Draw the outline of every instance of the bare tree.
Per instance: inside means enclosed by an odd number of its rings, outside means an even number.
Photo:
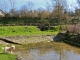
[[[33,11],[34,3],[32,1],[28,1],[26,7],[27,5],[28,11],[29,9],[28,16],[29,17],[33,17]]]
[[[49,13],[52,9],[52,6],[47,2],[46,3],[46,8]]]
[[[23,5],[20,10],[20,14],[22,17],[26,17],[28,12],[28,9],[26,5]]]
[[[62,23],[62,18],[64,13],[64,9],[66,2],[65,4],[66,0],[65,1],[63,0],[51,0],[53,4],[54,8],[54,10],[53,11],[57,13],[55,13],[58,18],[60,25],[60,31],[62,29],[61,24],[62,24],[61,21]],[[55,4],[55,5],[54,6],[54,4]]]
[[[16,15],[13,13],[15,13],[15,9],[16,1],[14,0],[9,0],[10,6],[10,12],[11,16],[12,16]]]
[[[41,13],[41,18],[48,18],[50,14],[50,12],[45,10],[44,9]]]
[[[43,7],[42,9],[41,7],[37,9],[39,19],[40,17],[41,19],[41,12],[43,11]]]
[[[77,1],[79,8],[76,8],[76,13],[80,20],[80,0],[77,0]]]
[[[0,3],[0,7],[6,14],[9,9],[8,6],[9,8],[8,2],[4,0],[2,0],[4,1]]]
[[[33,15],[34,17],[38,17],[38,12],[35,10],[34,9]]]
[[[12,10],[13,9],[15,8],[15,4],[16,4],[15,0],[9,0],[9,2]]]
[[[27,3],[27,7],[29,10],[30,11],[33,9],[34,5],[32,1],[28,1]]]
[[[77,2],[80,8],[80,0],[77,0]]]

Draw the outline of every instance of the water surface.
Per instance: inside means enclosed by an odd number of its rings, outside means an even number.
[[[58,45],[56,45],[53,44],[55,43],[51,43],[51,44],[55,45],[54,46],[49,45],[51,46],[49,47],[48,48],[49,44],[46,44],[44,47],[40,48],[42,47],[30,48],[28,51],[26,48],[18,51],[18,56],[23,60],[80,60],[80,49],[75,47],[70,46],[63,43],[59,45],[58,44],[57,42],[56,44]],[[47,45],[48,45],[48,46],[47,47]],[[60,45],[61,45],[61,46],[60,47]],[[27,47],[27,46],[26,45],[26,47]]]

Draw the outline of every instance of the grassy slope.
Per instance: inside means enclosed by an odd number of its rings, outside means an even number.
[[[10,54],[6,53],[8,54],[3,54],[2,45],[0,43],[0,60],[16,60],[15,55]]]
[[[0,36],[10,36],[23,35],[36,34],[57,34],[59,31],[59,29],[57,28],[54,30],[53,31],[49,30],[45,31],[41,31],[35,26],[1,26],[0,29]]]

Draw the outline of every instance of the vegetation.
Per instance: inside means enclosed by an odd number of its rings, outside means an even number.
[[[37,26],[1,26],[0,29],[0,36],[13,36],[22,35],[35,34],[57,34],[59,31],[59,27],[55,27],[54,30],[52,30],[40,31],[39,27],[38,29]]]
[[[73,34],[77,33],[77,35],[68,35],[68,37],[72,39],[68,40],[70,39],[66,39],[69,41],[75,42],[80,44],[80,40],[79,42],[80,36],[80,29],[79,27],[80,25],[77,25],[75,24],[78,23],[80,19],[79,15],[80,17],[80,9],[79,9],[75,6],[72,6],[75,4],[70,4],[72,8],[73,7],[74,7],[75,11],[74,13],[73,10],[71,12],[71,8],[70,10],[68,4],[67,0],[50,0],[51,2],[51,4],[48,3],[44,4],[48,6],[46,6],[46,10],[42,8],[39,8],[34,10],[33,6],[34,8],[34,6],[33,2],[30,1],[26,3],[26,4],[21,7],[22,8],[18,10],[17,8],[16,10],[16,4],[14,3],[18,3],[14,0],[7,0],[9,1],[4,1],[3,3],[1,2],[0,6],[1,10],[0,11],[2,11],[2,10],[6,12],[2,12],[6,14],[5,15],[4,17],[1,16],[2,14],[0,16],[0,36],[12,36],[27,35],[42,34],[42,35],[45,34],[57,34],[60,30],[64,30],[62,29],[62,25],[65,25],[63,26],[64,28],[66,24],[74,24],[76,25],[71,25],[67,25],[67,29],[65,30],[68,30],[70,32],[75,33]],[[0,60],[15,60],[15,56],[11,54],[6,54],[0,53]],[[3,46],[1,44],[0,46],[0,52],[3,52],[1,47]],[[80,6],[80,0],[77,0],[78,5]],[[38,45],[37,43],[38,48],[41,44],[42,46],[43,47],[42,43],[43,44],[42,42],[38,47]],[[48,27],[47,31],[45,28],[47,24],[47,29]],[[45,31],[42,31],[41,30],[41,29],[40,30],[39,28],[40,25],[40,28]],[[53,44],[50,46],[54,46]],[[45,44],[45,45],[49,46],[46,44]],[[28,48],[30,46],[29,44]],[[31,46],[33,46],[32,44]]]
[[[2,1],[1,7],[3,11],[7,12],[8,13],[6,13],[4,18],[0,18],[0,25],[38,25],[36,24],[40,22],[39,21],[43,20],[41,19],[47,20],[48,20],[48,21],[52,26],[55,25],[60,25],[61,27],[62,24],[69,23],[74,23],[76,22],[74,21],[75,19],[77,23],[79,18],[79,13],[77,13],[80,12],[80,10],[76,8],[74,7],[77,7],[72,5],[74,4],[70,4],[72,8],[73,6],[76,11],[75,12],[72,12],[69,8],[67,0],[50,0],[50,2],[53,2],[51,4],[47,2],[46,5],[48,5],[44,7],[46,7],[46,10],[45,10],[42,8],[38,8],[34,10],[34,5],[32,1],[27,2],[26,4],[21,7],[21,9],[15,9],[16,6],[15,5],[17,2],[14,0],[8,0],[9,3],[7,3],[7,1],[4,1],[4,4]],[[8,10],[9,12],[6,11]],[[9,4],[9,7],[8,5]],[[77,11],[78,10],[78,12]]]
[[[1,26],[6,25],[7,26],[11,25],[16,26],[17,24],[17,26],[21,25],[19,26],[23,25],[21,26],[27,25],[28,26],[32,25],[37,26],[42,23],[45,24],[50,23],[51,26],[54,26],[59,24],[59,22],[57,18],[53,18],[49,19],[50,18],[44,18],[44,19],[33,17],[35,18],[27,17],[21,17],[23,18],[15,17],[6,17],[4,18],[0,18],[0,24]],[[65,23],[65,20],[62,22]]]
[[[0,60],[16,60],[16,56],[8,53],[4,54],[2,49],[2,45],[0,43]]]

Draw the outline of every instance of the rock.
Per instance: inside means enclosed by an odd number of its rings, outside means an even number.
[[[56,35],[53,39],[55,43],[56,42],[60,40],[59,39]]]
[[[58,33],[53,39],[55,42],[65,40],[66,38],[65,33]]]

